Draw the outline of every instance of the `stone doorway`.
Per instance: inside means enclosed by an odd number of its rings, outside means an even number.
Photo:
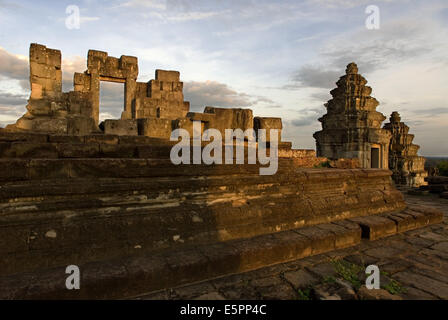
[[[380,168],[380,148],[376,147],[372,147],[371,150],[371,168]]]
[[[100,83],[99,106],[99,123],[107,119],[120,119],[122,113],[125,109],[125,85],[124,81],[115,81],[102,80]]]

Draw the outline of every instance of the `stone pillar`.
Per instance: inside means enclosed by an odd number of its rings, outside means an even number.
[[[61,96],[62,91],[62,82],[61,59],[61,54],[60,50],[50,49],[45,46],[37,44],[31,44],[30,49],[30,81],[32,93],[31,95],[31,99],[53,98]]]
[[[126,78],[125,87],[125,94],[124,111],[122,112],[121,119],[133,119],[133,115],[132,111],[134,107],[135,110],[135,99],[136,83],[136,79],[128,78]]]
[[[125,93],[124,110],[121,117],[123,119],[130,119],[135,118],[136,98],[136,93],[137,85],[136,81],[138,76],[138,59],[135,57],[122,55],[120,58],[119,63],[119,68],[122,74],[125,78]]]

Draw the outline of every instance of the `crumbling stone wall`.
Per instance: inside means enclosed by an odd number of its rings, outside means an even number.
[[[414,135],[408,133],[410,128],[405,123],[401,122],[401,118],[398,112],[394,111],[390,117],[390,122],[384,125],[384,129],[390,131],[392,135],[389,151],[389,167],[393,173],[392,177],[395,183],[412,187],[417,187],[425,184],[425,178],[429,174],[424,170],[425,158],[417,155],[420,147],[412,143]]]
[[[337,87],[329,93],[334,97],[324,105],[327,109],[327,113],[318,120],[322,123],[322,130],[315,133],[317,152],[317,157],[326,157],[330,159],[349,158],[358,158],[362,168],[367,168],[375,167],[375,161],[378,168],[388,168],[388,155],[391,133],[387,130],[381,128],[381,123],[387,118],[375,108],[380,104],[376,99],[370,96],[372,89],[366,85],[367,81],[362,75],[358,74],[358,69],[356,63],[350,63],[346,69],[346,74],[337,81]],[[373,156],[379,156],[374,162]]]
[[[31,94],[26,107],[28,111],[15,124],[6,126],[6,131],[26,131],[76,135],[81,134],[86,134],[96,131],[93,120],[90,116],[92,109],[88,95],[82,92],[74,92],[62,93],[62,86],[61,53],[59,50],[51,49],[39,44],[31,44],[30,49],[30,80]]]
[[[136,113],[135,118],[148,118],[152,117],[156,118],[169,119],[185,118],[189,110],[189,102],[184,101],[183,92],[183,82],[180,81],[180,73],[177,71],[156,70],[155,75],[155,80],[151,80],[147,83],[137,83],[139,89],[137,93],[136,102]]]
[[[278,141],[280,141],[281,134],[282,130],[282,122],[281,118],[269,117],[255,117],[254,120],[254,128],[258,135],[258,129],[262,129],[266,130],[266,141],[271,141],[270,130],[274,129],[278,130]]]
[[[59,96],[62,90],[61,52],[59,50],[51,49],[41,45],[32,44],[30,48],[30,80],[32,92],[32,99],[41,99],[44,97],[50,97],[55,98]]]
[[[146,83],[137,81],[139,68],[137,57],[123,55],[119,58],[109,56],[107,52],[93,50],[89,50],[87,60],[87,70],[82,73],[75,73],[73,78],[74,90],[66,93],[62,92],[61,52],[38,44],[32,44],[30,48],[30,81],[32,90],[27,113],[13,125],[7,126],[6,131],[23,131],[75,135],[99,134],[126,135],[130,136],[141,135],[154,138],[169,139],[173,129],[182,128],[192,133],[193,121],[201,121],[203,130],[210,128],[219,129],[224,136],[225,129],[245,129],[254,128],[254,117],[251,109],[234,109],[206,107],[203,113],[189,112],[190,102],[184,101],[183,84],[180,80],[180,73],[176,71],[156,70],[154,79]],[[121,119],[107,119],[99,128],[100,81],[123,83],[125,87],[125,94]],[[255,118],[256,128],[274,129],[282,130],[281,118]],[[267,141],[271,140],[268,134]]]
[[[91,116],[97,125],[99,121],[100,87],[100,81],[116,82],[125,84],[125,93],[124,110],[122,114],[123,119],[132,119],[132,107],[135,102],[136,85],[136,81],[138,74],[138,61],[136,57],[122,55],[120,58],[111,57],[105,52],[93,50],[88,50],[87,69],[84,73],[75,73],[74,78],[74,86],[76,91],[89,93],[90,100],[92,107],[92,112]]]

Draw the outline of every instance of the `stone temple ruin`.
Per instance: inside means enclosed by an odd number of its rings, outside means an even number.
[[[124,108],[121,119],[105,120],[103,126],[104,134],[151,137],[156,138],[169,139],[173,129],[182,128],[192,132],[192,121],[201,121],[203,130],[210,128],[221,129],[252,128],[254,124],[261,129],[282,129],[281,118],[254,118],[251,109],[227,109],[206,107],[203,113],[189,112],[189,102],[184,101],[183,88],[179,72],[173,71],[156,70],[155,79],[146,83],[136,81],[138,76],[138,62],[136,57],[123,56],[119,58],[111,57],[105,52],[89,50],[87,61],[87,70],[83,73],[74,73],[74,91],[66,93],[62,91],[61,52],[38,44],[32,44],[30,48],[30,72],[31,94],[27,108],[28,112],[13,125],[7,126],[6,131],[19,132],[40,132],[56,134],[81,135],[99,133],[100,81],[125,83]]]
[[[381,124],[387,118],[381,113],[375,110],[380,103],[374,98],[370,96],[372,89],[367,85],[367,80],[358,73],[358,66],[354,63],[350,63],[346,69],[346,74],[337,81],[337,88],[331,91],[332,99],[326,103],[327,113],[318,120],[322,123],[322,130],[315,133],[317,155],[331,159],[348,158],[358,159],[362,168],[378,168],[391,169],[393,173],[393,179],[396,184],[416,187],[425,184],[424,179],[427,175],[424,169],[425,158],[416,155],[419,147],[411,143],[414,136],[408,134],[409,128],[401,122],[398,113],[393,113],[388,124],[381,128]]]
[[[363,79],[352,64],[333,92],[334,99],[328,105],[329,114],[323,118],[324,131],[317,134],[319,154],[326,153],[328,158],[316,157],[314,151],[293,149],[288,141],[280,143],[278,170],[275,175],[259,175],[260,163],[175,165],[170,160],[171,141],[168,133],[174,128],[190,128],[193,121],[200,121],[204,129],[281,128],[281,119],[253,117],[250,109],[226,109],[206,107],[204,113],[190,113],[184,100],[178,72],[157,70],[156,79],[146,83],[136,82],[138,67],[136,58],[126,56],[116,59],[97,51],[89,51],[87,72],[75,75],[75,90],[67,93],[61,92],[61,52],[33,44],[30,50],[30,79],[32,91],[25,115],[14,124],[0,130],[0,255],[0,299],[40,298],[77,299],[126,298],[153,291],[255,269],[359,244],[361,239],[374,240],[442,221],[443,213],[433,208],[406,205],[402,193],[393,186],[386,159],[392,132],[378,127],[385,117],[374,110],[377,105]],[[105,120],[103,132],[98,125],[98,81],[121,81],[126,85],[124,110],[121,119]],[[66,269],[67,265],[79,265],[82,277],[80,290],[66,290]],[[379,148],[376,168],[371,168],[371,148]],[[357,168],[354,156],[368,169]],[[330,164],[331,168],[322,167],[322,163]],[[342,120],[343,128],[336,126]],[[333,132],[332,138],[326,130]]]
[[[425,179],[428,175],[424,168],[425,162],[425,158],[418,155],[419,146],[412,143],[414,135],[408,133],[410,128],[405,123],[401,122],[401,118],[398,112],[393,112],[390,117],[390,123],[385,124],[384,128],[392,133],[392,137],[390,142],[389,155],[389,168],[393,173],[392,178],[397,184],[411,186],[420,186],[425,184]]]

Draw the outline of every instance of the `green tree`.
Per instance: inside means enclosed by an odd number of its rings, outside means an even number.
[[[437,164],[437,168],[439,169],[439,174],[443,176],[448,176],[448,161],[444,161],[446,160],[442,161]]]

